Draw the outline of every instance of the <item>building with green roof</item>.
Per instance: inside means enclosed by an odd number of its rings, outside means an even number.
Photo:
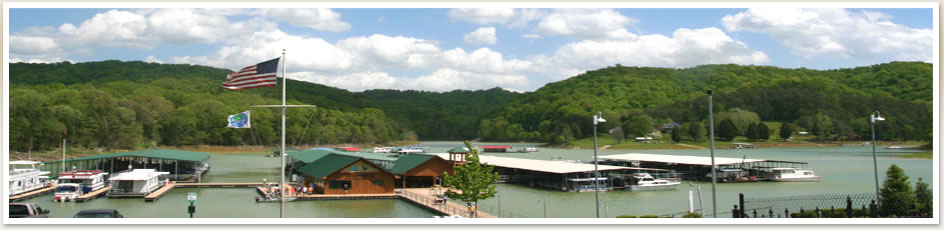
[[[399,176],[397,183],[397,187],[409,188],[426,187],[430,187],[441,184],[441,179],[444,173],[454,173],[452,163],[436,155],[416,154],[401,155],[397,160],[393,162],[393,167],[389,171]]]
[[[315,152],[301,151],[292,156],[304,164],[292,172],[301,176],[301,185],[315,188],[316,193],[327,194],[379,194],[392,193],[395,185],[395,175],[361,157],[328,152]]]
[[[57,175],[62,172],[62,165],[65,164],[65,171],[76,169],[81,170],[93,169],[108,172],[114,175],[114,173],[132,169],[157,169],[157,171],[170,172],[169,178],[173,180],[186,180],[192,178],[199,180],[200,176],[207,172],[211,167],[205,162],[212,155],[208,153],[169,149],[150,149],[148,150],[102,154],[67,159],[63,160],[43,162],[43,170],[52,172],[53,175]]]

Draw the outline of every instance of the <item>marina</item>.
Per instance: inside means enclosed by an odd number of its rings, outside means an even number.
[[[118,209],[127,217],[186,217],[180,201],[186,201],[187,192],[199,193],[197,218],[225,217],[229,218],[278,217],[278,202],[259,203],[253,199],[259,195],[255,188],[262,184],[262,179],[278,181],[277,158],[266,158],[264,153],[252,154],[213,154],[207,161],[214,169],[205,175],[203,182],[191,184],[180,183],[153,202],[143,202],[141,198],[114,198],[102,197],[81,203],[69,203],[53,202],[52,195],[36,196],[18,201],[36,203],[51,211],[50,217],[68,218],[81,209],[105,207]],[[736,204],[738,193],[763,197],[805,194],[838,194],[874,191],[871,173],[871,147],[792,148],[767,148],[752,150],[751,154],[768,158],[807,162],[817,167],[817,173],[822,175],[821,182],[795,183],[748,183],[718,184],[719,212],[726,212],[721,208]],[[499,196],[479,201],[479,211],[498,216],[500,208],[501,218],[529,218],[545,216],[542,201],[546,201],[548,218],[593,217],[592,192],[575,193],[529,186],[525,184],[506,183],[496,185]],[[371,199],[343,199],[342,195],[335,195],[336,199],[330,198],[302,199],[286,203],[287,217],[298,218],[400,217],[427,218],[444,214],[402,199],[393,198]],[[703,204],[707,207],[711,204],[710,193],[705,190],[711,183],[696,181],[682,183],[673,190],[655,191],[628,191],[616,190],[600,194],[605,207],[601,207],[601,217],[614,217],[618,215],[657,215],[687,211],[689,192],[701,187]],[[914,182],[917,177],[932,178],[931,160],[896,158],[891,156],[905,154],[909,151],[879,150],[879,168],[886,168],[893,163],[901,166]],[[514,154],[515,158],[547,161],[551,158],[592,163],[592,150],[543,149],[539,152]],[[706,150],[648,150],[639,153],[679,156],[707,156]],[[461,142],[423,142],[434,152],[445,152],[461,145]],[[742,159],[743,151],[731,150],[716,150],[718,157]],[[227,183],[243,183],[249,181],[257,181],[249,189],[224,187],[240,185]],[[626,153],[619,150],[600,150],[601,157]],[[504,153],[486,154],[481,156],[505,157]],[[729,213],[720,217],[730,217]]]
[[[608,155],[599,157],[600,164],[611,165],[627,165],[641,167],[648,167],[676,171],[685,179],[700,181],[710,181],[712,160],[710,157],[696,156],[686,156],[634,153]],[[715,157],[714,162],[716,166],[719,182],[748,182],[770,180],[775,177],[773,169],[803,169],[807,168],[808,163],[803,162],[759,159],[748,159],[745,154],[744,158]],[[804,170],[810,172],[811,170]]]

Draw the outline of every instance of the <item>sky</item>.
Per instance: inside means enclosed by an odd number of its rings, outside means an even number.
[[[114,60],[204,65],[234,70],[278,57],[286,49],[286,71],[289,78],[317,83],[357,92],[372,89],[409,89],[429,91],[474,90],[498,87],[519,92],[533,91],[548,83],[559,81],[592,70],[620,64],[624,66],[686,68],[707,64],[761,65],[788,68],[829,69],[858,67],[895,61],[932,62],[936,32],[933,28],[933,8],[804,8],[774,7],[768,8],[405,8],[388,9],[340,8],[116,8],[9,8],[9,61],[39,63]]]

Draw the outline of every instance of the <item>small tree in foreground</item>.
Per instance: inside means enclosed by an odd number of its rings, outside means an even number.
[[[444,174],[443,179],[444,187],[449,188],[444,194],[449,198],[469,202],[475,202],[477,207],[477,201],[493,197],[497,192],[493,184],[499,177],[498,173],[493,171],[494,166],[484,164],[479,161],[478,153],[477,149],[473,148],[468,140],[464,142],[469,151],[465,158],[465,163],[454,167],[455,175]],[[454,189],[460,191],[455,193]]]
[[[915,189],[915,196],[917,204],[918,211],[923,214],[929,214],[929,215],[933,213],[933,194],[928,184],[922,181],[922,178],[919,178],[916,184]]]
[[[880,191],[880,204],[884,215],[891,216],[889,215],[901,216],[910,215],[915,206],[915,195],[910,184],[908,176],[904,174],[903,170],[893,163],[886,172],[886,178]]]

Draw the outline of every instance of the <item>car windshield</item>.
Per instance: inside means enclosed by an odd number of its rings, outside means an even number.
[[[115,216],[113,214],[109,213],[79,213],[74,216],[74,218],[114,218]]]

